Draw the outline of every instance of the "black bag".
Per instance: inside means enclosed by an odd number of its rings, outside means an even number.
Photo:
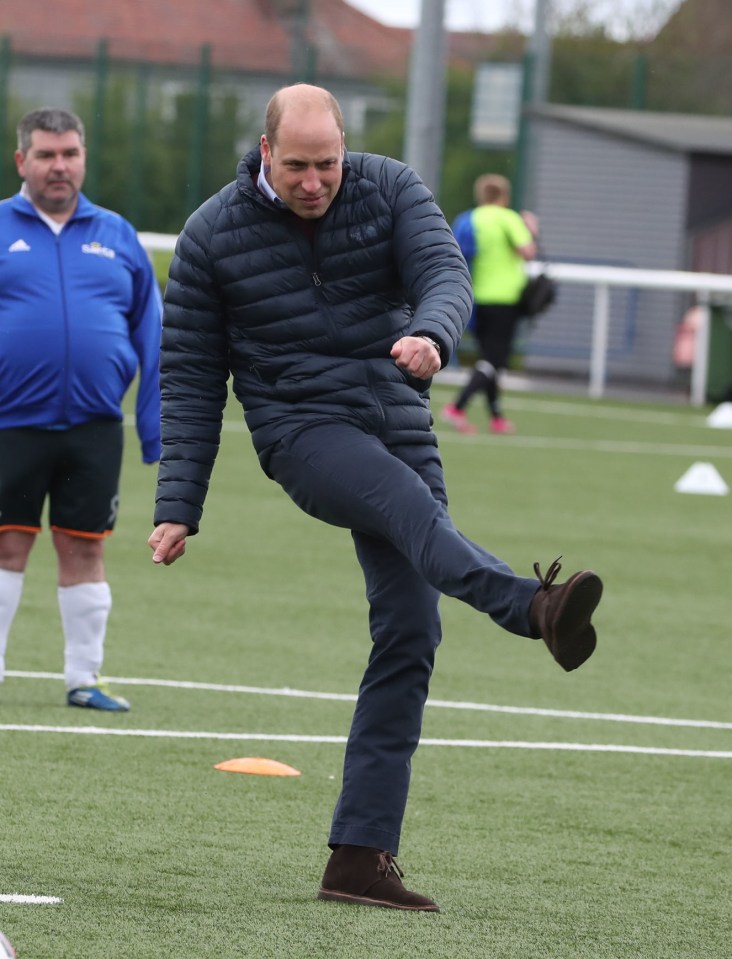
[[[518,313],[521,318],[532,318],[544,312],[556,300],[558,292],[557,284],[545,271],[528,279],[517,303]],[[539,261],[547,261],[537,236],[535,242]]]
[[[555,281],[545,273],[541,273],[528,280],[517,304],[520,316],[525,317],[533,317],[543,312],[557,299],[557,286]]]

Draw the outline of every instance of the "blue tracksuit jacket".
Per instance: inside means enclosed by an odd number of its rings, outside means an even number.
[[[96,206],[80,193],[77,210],[57,237],[21,193],[0,203],[0,428],[27,427],[61,429],[99,419],[122,420],[121,402],[139,368],[140,373],[136,405],[137,428],[144,462],[155,462],[160,456],[160,399],[158,374],[161,324],[161,299],[150,261],[130,223],[116,213]]]

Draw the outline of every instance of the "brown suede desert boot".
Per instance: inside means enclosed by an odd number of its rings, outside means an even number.
[[[601,579],[594,572],[587,570],[576,573],[563,585],[552,585],[561,568],[560,557],[550,565],[545,578],[541,574],[539,564],[534,562],[534,571],[540,582],[540,586],[532,601],[529,612],[531,635],[535,638],[542,638],[558,663],[567,671],[575,670],[591,656],[596,646],[596,632],[591,623],[591,617],[602,596],[603,586]]]
[[[438,905],[427,897],[406,889],[401,882],[402,872],[391,853],[375,848],[350,845],[341,845],[334,850],[327,865],[317,899],[371,906],[414,911],[440,912]]]

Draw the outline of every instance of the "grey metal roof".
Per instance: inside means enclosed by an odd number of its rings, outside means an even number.
[[[558,121],[604,133],[634,140],[680,152],[695,153],[732,154],[732,117],[692,115],[672,113],[554,105],[529,108],[529,115]]]

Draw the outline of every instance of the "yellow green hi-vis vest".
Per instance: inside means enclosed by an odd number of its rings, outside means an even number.
[[[531,233],[520,215],[511,209],[496,205],[483,205],[471,211],[471,223],[474,232],[476,252],[471,264],[475,304],[511,304],[518,300],[526,281],[526,276],[523,259],[516,251],[516,247],[532,243]]]

